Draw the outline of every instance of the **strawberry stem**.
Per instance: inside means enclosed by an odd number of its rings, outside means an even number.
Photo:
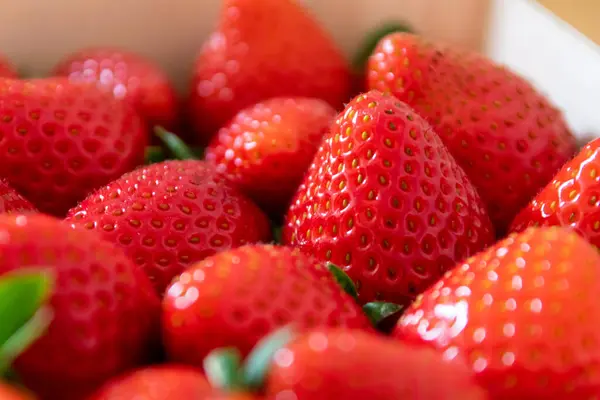
[[[154,130],[156,135],[164,144],[171,153],[175,158],[181,160],[198,159],[197,155],[187,146],[187,144],[176,135],[173,133],[168,131],[164,128],[160,126],[156,126]]]
[[[241,371],[241,378],[243,387],[254,391],[258,391],[263,387],[273,358],[277,351],[292,341],[295,336],[294,330],[288,326],[279,329],[268,335],[258,342],[246,359]]]
[[[358,299],[358,295],[356,287],[354,283],[346,273],[340,268],[334,264],[329,263],[327,267],[332,274],[334,278],[344,291],[356,300]]]
[[[145,158],[146,164],[150,164],[157,163],[164,161],[166,158],[165,154],[161,146],[148,146],[145,151]]]
[[[352,64],[354,71],[363,73],[369,58],[377,46],[381,39],[389,34],[397,32],[413,32],[413,29],[408,24],[403,22],[392,21],[386,23],[369,33],[363,42],[358,53],[357,52],[353,59]]]
[[[391,331],[402,314],[404,310],[403,306],[397,304],[385,302],[371,302],[363,305],[363,310],[374,326],[381,332],[387,332]]]
[[[240,388],[241,384],[240,379],[240,372],[241,356],[238,350],[234,348],[223,348],[212,351],[204,360],[203,367],[208,380],[214,388],[227,392],[235,391]]]

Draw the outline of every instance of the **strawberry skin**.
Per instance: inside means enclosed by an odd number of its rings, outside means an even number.
[[[255,245],[242,247],[217,254],[200,262],[181,274],[167,289],[163,302],[163,339],[170,359],[200,366],[205,356],[212,350],[223,347],[234,346],[245,356],[263,336],[279,327],[292,323],[300,329],[308,329],[319,326],[339,326],[351,328],[371,329],[369,321],[351,296],[343,291],[325,266],[294,249],[269,245]]]
[[[239,186],[260,205],[274,215],[279,215],[285,210],[298,187],[318,148],[323,136],[328,130],[336,115],[336,111],[327,103],[320,99],[308,98],[272,98],[242,111],[227,125],[221,129],[206,151],[206,160],[214,162],[219,170],[227,173],[231,180]]]
[[[90,86],[70,84],[65,79],[56,79],[24,81],[0,79],[0,152],[2,159],[0,166],[0,176],[6,178],[11,185],[34,204],[41,212],[62,216],[94,189],[122,175],[144,161],[144,151],[147,141],[147,133],[142,119],[127,104],[115,100]]]
[[[69,212],[66,221],[73,226],[81,226],[87,229],[100,231],[104,238],[122,248],[151,279],[157,291],[161,295],[173,277],[190,265],[216,252],[250,243],[271,240],[269,221],[256,205],[244,196],[210,165],[202,161],[186,161],[167,161],[138,169],[127,174],[98,190]]]
[[[0,274],[32,267],[48,267],[55,273],[56,281],[50,301],[53,313],[53,319],[47,332],[18,358],[15,364],[15,371],[27,386],[45,398],[74,398],[110,377],[146,360],[156,334],[160,303],[149,281],[123,253],[94,233],[72,229],[53,217],[37,214],[26,216],[0,215],[0,252],[2,259]]]
[[[286,398],[308,400],[335,399],[360,399],[379,400],[400,399],[439,400],[488,400],[486,393],[474,383],[473,374],[465,364],[456,360],[445,362],[439,353],[426,347],[415,347],[362,331],[343,329],[322,329],[307,333],[276,352],[270,372],[266,390],[269,399]],[[434,376],[435,383],[431,384]]]
[[[334,107],[339,107],[349,98],[350,84],[349,68],[341,52],[330,37],[304,8],[294,0],[224,0],[218,27],[201,50],[195,65],[189,104],[189,113],[201,143],[207,143],[214,134],[241,110],[258,102],[272,97],[283,96],[316,97],[327,101]]]
[[[493,243],[492,227],[476,191],[428,123],[409,107],[392,96],[372,91],[354,99],[340,115],[325,138],[289,210],[283,235],[285,243],[297,246],[305,252],[344,268],[356,284],[362,301],[382,300],[406,304],[457,262]]]
[[[111,94],[118,99],[123,99],[130,102],[135,109],[145,118],[149,126],[160,125],[170,129],[175,128],[178,121],[177,111],[178,101],[174,89],[165,73],[156,64],[139,54],[113,48],[86,48],[69,55],[59,62],[54,69],[54,75],[68,77],[70,81],[75,82],[95,83],[98,88]]]
[[[500,233],[505,232],[512,219],[551,178],[556,172],[576,152],[576,142],[559,111],[526,80],[480,55],[431,43],[411,34],[397,33],[384,38],[371,57],[368,72],[369,88],[389,92],[410,105],[430,122],[477,189],[488,209],[490,217]]]
[[[33,212],[37,211],[34,206],[11,187],[4,180],[0,179],[0,214],[17,214]]]
[[[222,394],[213,389],[201,371],[189,366],[174,364],[163,364],[150,366],[132,371],[109,381],[92,396],[88,400],[182,400],[186,399],[195,400],[253,400],[253,396],[246,394]]]
[[[600,395],[600,333],[597,328],[597,322],[600,318],[600,305],[597,300],[600,289],[600,256],[595,248],[570,230],[557,227],[544,228],[531,228],[519,234],[514,234],[455,268],[416,300],[401,318],[394,335],[406,340],[431,344],[442,352],[445,358],[464,357],[476,372],[479,381],[495,399],[530,399],[569,400],[593,398]]]
[[[513,222],[512,231],[520,232],[531,226],[566,226],[574,229],[596,247],[600,247],[600,139],[595,139],[584,147],[577,156],[566,164],[562,168],[554,178],[519,214]]]
[[[34,397],[29,393],[23,391],[12,386],[7,383],[0,382],[0,400],[34,400]]]

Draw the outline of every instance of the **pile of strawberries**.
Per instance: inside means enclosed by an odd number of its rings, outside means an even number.
[[[292,0],[224,0],[219,24],[197,58],[188,98],[181,103],[162,70],[137,54],[108,49],[89,49],[72,54],[58,64],[51,78],[20,80],[7,62],[0,66],[0,303],[0,400],[178,400],[182,399],[277,400],[363,399],[467,400],[534,399],[580,400],[600,398],[600,273],[600,141],[592,141],[577,153],[576,141],[560,112],[524,78],[480,55],[433,42],[414,34],[396,32],[383,36],[362,69],[351,68],[332,40],[307,11]]]

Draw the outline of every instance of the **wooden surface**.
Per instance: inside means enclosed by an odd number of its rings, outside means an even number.
[[[600,45],[600,0],[538,0],[538,2],[550,10],[558,16],[587,36],[596,43]]]
[[[180,88],[185,87],[194,56],[214,25],[220,4],[220,0],[59,0],[46,1],[36,0],[0,0],[0,51],[12,58],[27,74],[42,75],[65,53],[90,45],[112,45],[136,50],[159,62],[169,73]],[[315,15],[333,35],[348,54],[352,52],[366,32],[386,20],[399,18],[408,20],[426,35],[471,48],[479,48],[482,42],[488,0],[300,0],[310,7]]]

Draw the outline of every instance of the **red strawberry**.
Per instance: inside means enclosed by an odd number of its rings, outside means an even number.
[[[140,114],[145,117],[149,125],[161,125],[173,129],[177,123],[177,111],[178,103],[174,89],[165,73],[155,63],[136,53],[112,48],[87,48],[69,55],[58,63],[55,67],[54,74],[67,77],[74,82],[96,83],[97,87],[104,91],[111,93],[115,98],[128,100]]]
[[[0,80],[0,152],[2,159],[0,166],[0,176],[5,177],[11,185],[43,212],[62,215],[94,189],[118,177],[143,162],[147,135],[143,122],[129,106],[110,97],[89,86],[71,84],[62,79],[28,81],[10,80]]]
[[[295,249],[265,245],[246,246],[217,254],[195,265],[181,274],[167,290],[163,303],[163,336],[168,355],[173,360],[201,366],[205,356],[214,349],[231,346],[237,348],[244,356],[266,334],[288,323],[293,323],[304,329],[320,326],[340,326],[354,328],[370,329],[370,323],[352,297],[345,293],[325,267]]]
[[[274,98],[255,105],[238,113],[228,125],[221,129],[206,151],[206,159],[217,164],[219,170],[224,172],[261,206],[277,215],[285,210],[298,187],[321,141],[322,136],[327,132],[337,112],[323,100],[309,98]]]
[[[13,66],[9,61],[2,57],[0,57],[0,77],[7,78],[17,78],[17,73]]]
[[[575,158],[566,164],[554,178],[552,182],[547,185],[528,206],[523,209],[514,221],[512,227],[513,231],[522,231],[530,226],[568,226],[573,228],[595,246],[600,248],[600,139],[596,139],[585,146]]]
[[[121,247],[149,276],[158,292],[162,293],[174,276],[182,272],[185,267],[217,252],[242,245],[271,239],[269,221],[253,203],[240,193],[220,174],[212,166],[200,161],[168,161],[138,169],[125,175],[97,191],[70,212],[66,220],[74,226],[82,226],[88,229],[100,231],[105,238]]]
[[[443,352],[445,358],[465,357],[477,374],[479,382],[488,389],[494,399],[553,399],[568,400],[593,398],[600,394],[600,333],[597,328],[597,322],[600,318],[600,303],[596,300],[600,289],[600,256],[594,247],[571,231],[555,228],[532,228],[518,235],[514,234],[454,269],[422,295],[406,312],[397,326],[395,335],[402,338],[431,344]]]
[[[89,400],[183,400],[187,399],[194,400],[251,400],[255,398],[250,395],[244,394],[233,394],[220,393],[214,390],[201,372],[188,366],[173,364],[164,364],[138,369],[113,379],[108,382],[93,395]]]
[[[18,193],[3,180],[0,179],[0,215],[5,213],[10,214],[19,214],[29,212],[36,212],[35,207],[27,200]]]
[[[365,302],[377,299],[406,304],[457,262],[492,243],[493,236],[491,224],[475,190],[431,127],[408,106],[394,98],[372,91],[354,99],[340,115],[323,142],[289,211],[284,232],[284,241],[320,258],[342,266],[358,286],[360,299]]]
[[[304,400],[343,399],[387,400],[392,399],[446,400],[484,400],[488,398],[483,389],[475,384],[472,373],[464,363],[454,360],[447,362],[434,350],[423,347],[415,347],[386,338],[355,330],[330,329],[311,332],[300,337],[275,353],[273,365],[269,373],[266,389],[268,397],[272,399],[300,399]]]
[[[526,80],[480,55],[427,42],[414,35],[399,33],[390,35],[383,39],[370,59],[368,76],[370,88],[391,93],[410,105],[430,122],[480,193],[497,228],[503,233],[520,209],[551,179],[554,174],[576,151],[576,143],[560,112]]]
[[[206,142],[239,111],[260,101],[277,96],[296,96],[321,98],[337,108],[349,97],[350,75],[346,60],[328,35],[299,3],[293,0],[224,0],[218,27],[203,48],[196,62],[189,103],[190,115],[201,142]]]
[[[78,395],[117,373],[146,360],[155,332],[159,302],[148,280],[123,253],[93,233],[80,230],[74,230],[54,218],[38,214],[27,216],[12,216],[0,215],[0,252],[2,259],[0,274],[40,266],[52,268],[56,276],[56,283],[50,301],[54,315],[48,331],[16,360],[15,369],[20,378],[32,389],[49,398],[68,398]]]

